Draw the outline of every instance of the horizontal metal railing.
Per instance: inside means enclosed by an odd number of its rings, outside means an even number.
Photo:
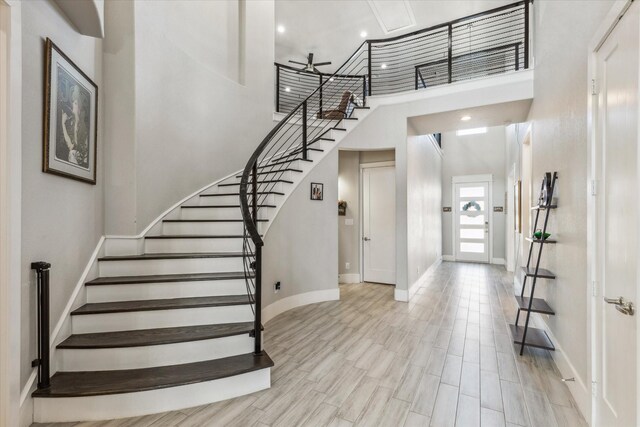
[[[299,165],[307,161],[342,120],[349,118],[354,108],[364,105],[367,96],[388,94],[431,87],[458,81],[528,68],[529,60],[529,1],[523,1],[392,38],[365,41],[355,51],[334,73],[313,73],[276,63],[276,110],[287,115],[263,138],[243,169],[240,186],[240,199],[244,228],[243,258],[247,292],[255,310],[255,353],[261,352],[261,270],[263,241],[259,231],[262,211],[271,195],[284,192],[281,187],[291,181],[283,178],[299,169]]]

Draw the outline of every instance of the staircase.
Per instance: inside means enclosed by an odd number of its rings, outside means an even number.
[[[123,418],[186,408],[240,396],[270,387],[270,369],[274,364],[262,347],[261,279],[264,238],[279,210],[307,174],[363,120],[374,110],[367,106],[367,96],[393,93],[394,76],[401,84],[395,91],[424,88],[432,65],[406,47],[428,46],[432,37],[440,37],[441,28],[449,32],[449,83],[456,80],[456,69],[465,69],[458,79],[487,75],[486,71],[469,72],[455,55],[456,25],[466,28],[468,21],[462,20],[392,39],[364,42],[347,61],[295,106],[289,104],[280,121],[259,145],[243,169],[217,182],[178,205],[162,218],[133,246],[106,245],[102,256],[97,259],[97,277],[84,283],[86,301],[70,313],[71,334],[56,345],[55,366],[50,387],[33,392],[35,422],[61,422]],[[515,50],[515,60],[501,49],[488,50],[486,41],[479,54],[494,67],[497,62],[512,69],[526,62],[527,49]],[[518,21],[528,10],[528,3],[520,2],[468,18],[484,23],[504,20],[507,15]],[[378,65],[392,52],[398,64],[380,71]],[[467,56],[477,71],[478,55]],[[498,59],[485,57],[487,51],[500,53]]]

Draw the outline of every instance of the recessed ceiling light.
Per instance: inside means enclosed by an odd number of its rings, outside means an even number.
[[[485,127],[479,127],[481,128],[476,128],[466,129],[455,131],[458,136],[470,135],[479,134],[483,134],[487,132],[487,128]]]
[[[283,25],[278,25],[277,28],[277,32],[280,33],[284,33],[286,29],[285,28]]]
[[[466,116],[462,116],[460,120],[463,121],[469,121],[471,118],[471,116],[465,115]]]
[[[285,90],[285,92],[290,92],[291,91],[290,87],[286,87]]]
[[[366,38],[367,36],[367,32],[365,31],[361,31],[360,35],[362,38]]]
[[[334,80],[333,76],[332,78],[329,79],[330,82],[333,82]]]
[[[387,65],[383,63],[382,65],[381,63],[381,68],[384,69],[388,68],[387,67]]]

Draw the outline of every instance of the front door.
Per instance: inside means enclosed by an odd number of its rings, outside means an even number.
[[[637,162],[638,148],[638,55],[640,31],[638,13],[640,6],[633,4],[608,37],[597,53],[597,84],[600,88],[598,97],[595,166],[597,187],[596,198],[596,277],[600,291],[595,302],[595,322],[596,348],[593,354],[596,386],[595,409],[595,425],[608,426],[637,426],[637,383],[636,316],[627,304],[636,302],[638,281],[638,231],[639,210]]]
[[[363,186],[363,239],[364,281],[391,284],[395,284],[396,280],[395,231],[396,224],[395,219],[395,167],[391,166],[371,167],[364,168],[362,174]]]
[[[455,256],[457,261],[489,262],[489,182],[475,182],[463,183],[454,183],[455,199],[454,207],[455,211]]]

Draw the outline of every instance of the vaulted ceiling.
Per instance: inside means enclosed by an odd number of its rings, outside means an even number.
[[[332,71],[343,63],[365,39],[360,35],[364,31],[369,39],[388,37],[410,32],[515,2],[502,0],[361,0],[276,0],[276,26],[281,25],[286,29],[283,33],[276,32],[276,62],[286,63],[290,58],[304,63],[308,52],[314,52],[316,62],[333,61],[333,65],[322,67],[323,71]],[[388,32],[398,27],[401,29]],[[416,24],[404,26],[413,22]]]

